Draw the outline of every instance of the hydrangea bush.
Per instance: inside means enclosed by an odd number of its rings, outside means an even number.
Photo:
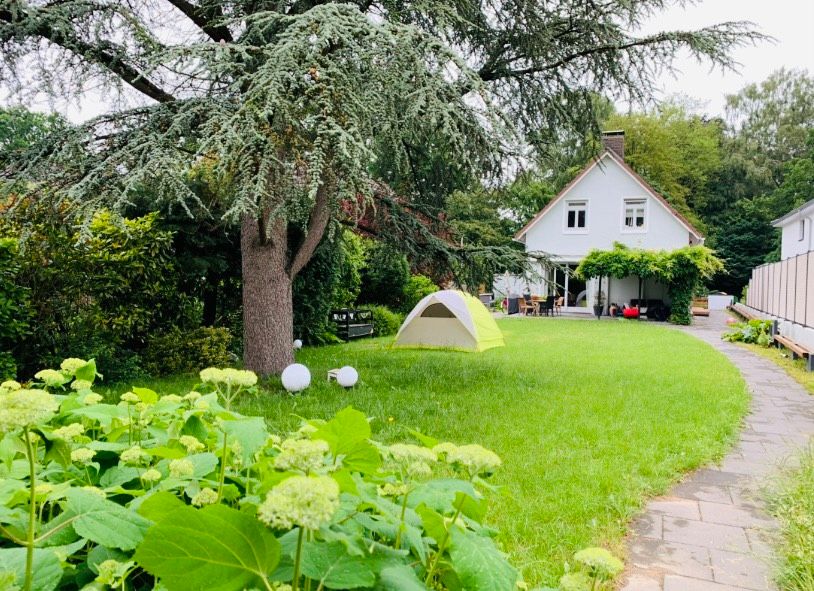
[[[263,418],[243,416],[232,408],[239,397],[255,393],[257,377],[249,371],[210,368],[200,372],[201,384],[185,395],[161,395],[147,388],[135,388],[110,403],[92,389],[98,376],[95,362],[67,358],[58,369],[41,370],[31,384],[3,381],[0,391],[0,588],[32,591],[99,589],[189,591],[198,589],[304,591],[359,588],[389,590],[437,589],[512,590],[519,584],[519,575],[493,542],[495,531],[484,524],[488,478],[501,464],[497,455],[479,446],[443,443],[421,436],[421,445],[402,443],[386,445],[371,440],[370,424],[363,414],[349,407],[328,421],[311,420],[284,437],[269,432]]]

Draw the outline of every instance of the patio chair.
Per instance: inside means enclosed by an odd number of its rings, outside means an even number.
[[[539,304],[539,310],[540,314],[546,316],[553,315],[554,311],[554,306],[555,296],[546,296],[545,300],[541,300]]]
[[[562,315],[562,309],[564,305],[564,300],[566,299],[562,296],[560,296],[555,300],[554,305],[554,313],[558,315]]]
[[[535,305],[529,298],[528,302],[525,298],[521,298],[518,303],[519,305],[519,313],[522,315],[528,315],[530,310],[533,315],[537,309]]]

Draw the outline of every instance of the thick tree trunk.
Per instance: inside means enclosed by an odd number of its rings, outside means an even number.
[[[268,240],[261,239],[258,222],[254,216],[244,216],[241,226],[241,251],[242,257],[244,341],[244,366],[262,376],[280,373],[285,367],[293,362],[293,316],[292,283],[287,266],[287,238],[285,222],[273,223]]]

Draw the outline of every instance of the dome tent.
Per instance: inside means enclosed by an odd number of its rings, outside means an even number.
[[[417,304],[404,321],[396,337],[395,346],[400,347],[433,348],[449,348],[480,352],[491,348],[505,345],[502,333],[486,307],[476,298],[464,292],[456,290],[442,290],[426,296]]]

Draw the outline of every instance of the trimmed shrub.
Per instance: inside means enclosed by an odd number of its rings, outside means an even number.
[[[160,375],[191,372],[202,366],[225,366],[233,362],[229,348],[233,337],[227,328],[202,327],[191,331],[182,331],[176,327],[163,335],[151,337],[142,356],[144,369],[152,375]]]
[[[404,319],[403,315],[393,311],[384,306],[373,305],[368,307],[373,312],[374,326],[374,336],[389,336],[397,333]]]
[[[401,308],[403,312],[408,313],[414,308],[416,304],[426,296],[438,291],[439,287],[428,277],[424,275],[419,274],[411,276],[404,288],[403,302]]]

